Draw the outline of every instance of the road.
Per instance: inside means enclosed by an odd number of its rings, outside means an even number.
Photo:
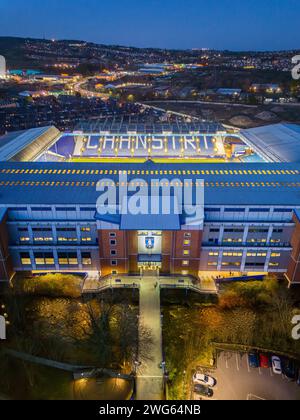
[[[160,305],[160,291],[159,286],[155,287],[158,280],[156,277],[144,277],[140,285],[140,331],[145,328],[149,329],[151,331],[153,342],[149,349],[148,355],[149,359],[140,361],[141,363],[137,371],[137,379],[136,383],[137,389],[137,400],[160,400],[164,399],[163,386],[163,371],[160,367],[161,362],[163,361],[162,346],[161,316]]]

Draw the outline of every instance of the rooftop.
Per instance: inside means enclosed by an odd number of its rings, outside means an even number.
[[[25,161],[33,159],[38,156],[41,152],[47,148],[57,139],[60,132],[53,126],[46,126],[48,127],[43,127],[13,132],[0,136],[0,161],[16,160],[17,161]]]
[[[71,205],[78,204],[95,206],[100,193],[96,191],[97,185],[103,187],[119,181],[119,174],[127,175],[127,181],[136,180],[136,187],[158,180],[166,179],[170,181],[176,179],[194,185],[200,185],[199,180],[204,180],[205,188],[205,205],[266,205],[300,207],[300,164],[269,164],[263,163],[239,164],[157,163],[148,160],[145,164],[129,163],[116,164],[110,163],[44,163],[30,162],[26,163],[8,162],[0,162],[0,205],[5,206],[28,204],[53,205],[58,204]]]
[[[223,132],[226,131],[221,124],[213,122],[199,122],[185,123],[181,121],[176,121],[171,123],[165,122],[164,123],[158,122],[146,122],[141,118],[126,116],[118,116],[118,117],[86,121],[82,121],[76,126],[75,131],[81,131],[85,133],[100,133],[125,134],[129,133],[146,134],[159,134],[170,133],[179,134],[202,133],[211,133],[213,134],[219,131]]]
[[[290,124],[281,124],[283,123],[242,130],[240,133],[242,138],[247,144],[251,148],[268,162],[300,162],[300,125]]]

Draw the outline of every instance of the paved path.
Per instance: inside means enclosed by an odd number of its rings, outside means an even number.
[[[140,325],[150,330],[152,334],[153,343],[149,349],[149,360],[141,361],[142,363],[137,372],[137,380],[136,384],[137,388],[137,400],[160,400],[164,399],[163,384],[163,371],[160,365],[163,360],[162,347],[161,315],[160,306],[160,290],[159,286],[155,287],[158,280],[156,277],[143,277],[143,280],[140,285]]]
[[[84,282],[82,292],[84,294],[102,292],[107,289],[126,288],[139,288],[144,281],[144,277],[126,275],[114,276],[110,276],[100,280],[98,274],[94,277],[88,277]],[[155,279],[159,282],[160,288],[181,289],[188,289],[200,294],[217,294],[218,291],[213,276],[202,277],[199,282],[195,284],[194,283],[191,277],[186,276],[166,276]]]

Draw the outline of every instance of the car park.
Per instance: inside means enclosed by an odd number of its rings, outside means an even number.
[[[272,356],[271,360],[272,362],[272,369],[274,374],[278,374],[281,375],[282,373],[282,366],[281,359],[277,356]]]
[[[269,356],[268,356],[265,354],[261,353],[259,356],[260,366],[262,368],[268,368],[270,367],[270,363]]]
[[[210,387],[214,387],[216,384],[216,380],[210,376],[197,372],[196,372],[193,377],[193,380],[194,384],[198,384]]]
[[[213,396],[213,390],[210,388],[203,385],[198,384],[194,386],[194,391],[196,394],[210,398]]]
[[[248,355],[248,362],[250,367],[253,368],[258,368],[260,364],[259,365],[259,360],[258,356],[256,352],[250,352]]]

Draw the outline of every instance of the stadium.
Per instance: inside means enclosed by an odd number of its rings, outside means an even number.
[[[100,277],[125,274],[140,275],[149,271],[161,274],[200,277],[204,273],[215,275],[234,273],[238,276],[252,275],[263,276],[267,273],[276,273],[287,278],[290,284],[300,283],[300,158],[293,150],[299,149],[299,126],[279,125],[234,132],[217,123],[209,122],[138,123],[127,117],[81,122],[72,133],[63,133],[54,127],[44,127],[6,134],[0,138],[0,208],[1,212],[0,279],[8,282],[16,272],[77,272]],[[124,203],[119,191],[124,187],[138,191],[158,182],[158,197],[169,197],[175,205],[166,213],[159,206],[154,213],[129,214],[123,211]],[[173,189],[175,179],[177,187],[196,188],[190,198],[190,206],[197,206],[196,196],[200,186],[204,188],[204,208],[196,223],[190,224],[184,207]],[[114,210],[104,214],[98,206],[99,192],[112,185],[118,192]],[[240,155],[253,156],[255,164],[243,162]],[[287,143],[290,151],[287,155]]]

